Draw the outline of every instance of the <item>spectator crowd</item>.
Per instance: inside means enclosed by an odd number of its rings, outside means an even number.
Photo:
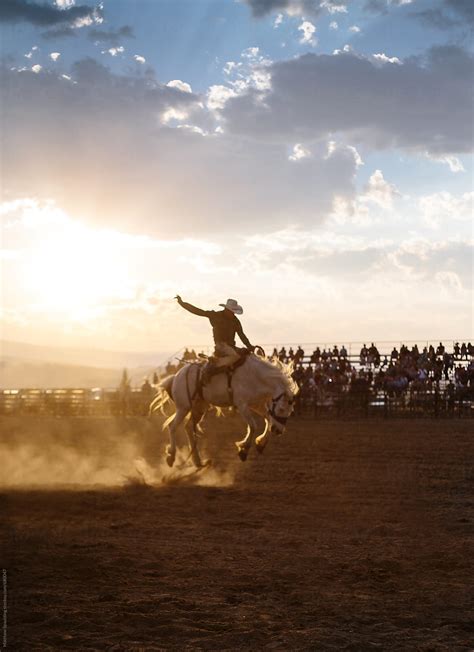
[[[398,350],[395,346],[391,353],[381,354],[374,342],[369,346],[363,345],[358,355],[349,355],[345,346],[322,349],[318,347],[311,353],[307,354],[301,347],[274,349],[273,356],[284,362],[292,362],[294,366],[293,376],[300,388],[302,397],[314,397],[322,400],[326,397],[345,393],[352,394],[375,393],[382,391],[391,397],[400,396],[407,393],[442,392],[448,397],[462,397],[468,400],[474,400],[474,346],[470,343],[454,343],[450,351],[441,341],[436,348],[432,345],[426,346],[420,350],[417,343],[410,348],[403,343]]]

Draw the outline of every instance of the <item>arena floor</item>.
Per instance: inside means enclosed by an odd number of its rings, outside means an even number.
[[[4,520],[3,537],[8,588],[8,643],[11,650],[384,650],[472,650],[472,550],[468,548],[472,525],[474,443],[471,420],[335,422],[291,421],[286,436],[271,443],[262,457],[253,452],[244,465],[237,458],[232,442],[240,427],[235,419],[209,419],[207,453],[215,461],[211,469],[186,477],[166,471],[159,458],[165,440],[137,422],[70,421],[3,420],[2,452],[9,455],[0,506]],[[91,482],[105,482],[104,488],[86,486]],[[156,482],[156,486],[142,483],[141,477]],[[75,487],[63,488],[68,479]]]

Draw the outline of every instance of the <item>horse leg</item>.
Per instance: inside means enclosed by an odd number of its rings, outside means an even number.
[[[193,406],[191,418],[186,425],[185,429],[187,434],[193,462],[196,467],[199,468],[203,466],[198,449],[198,443],[196,433],[196,431],[201,431],[199,424],[203,417],[206,409],[201,405]]]
[[[269,436],[269,422],[267,418],[265,418],[265,428],[262,434],[255,438],[255,444],[256,448],[259,453],[263,453],[264,450],[268,442]]]
[[[238,451],[239,458],[243,461],[247,459],[249,448],[250,450],[252,437],[256,430],[256,422],[254,417],[250,409],[245,405],[239,405],[241,406],[236,406],[239,412],[247,423],[247,431],[246,435],[243,440],[236,442],[236,446]]]
[[[189,411],[187,408],[178,408],[173,418],[168,427],[169,432],[170,444],[165,448],[166,456],[166,461],[168,466],[172,467],[174,463],[176,455],[176,431],[178,427],[182,422]]]

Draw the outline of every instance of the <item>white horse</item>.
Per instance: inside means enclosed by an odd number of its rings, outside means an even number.
[[[174,375],[169,376],[160,383],[157,396],[150,405],[150,413],[160,410],[172,399],[176,407],[176,411],[165,423],[163,428],[169,427],[170,444],[166,448],[166,460],[169,466],[173,466],[176,455],[176,429],[189,416],[186,427],[193,462],[196,467],[202,466],[197,443],[197,433],[202,431],[199,424],[210,405],[219,408],[234,406],[247,423],[247,432],[244,438],[236,443],[240,459],[245,462],[255,434],[255,444],[258,451],[262,453],[268,441],[269,432],[280,434],[284,432],[287,420],[293,410],[294,398],[298,390],[298,386],[291,377],[292,367],[277,360],[271,361],[251,353],[247,356],[244,362],[233,371],[229,382],[227,373],[223,372],[213,376],[198,396],[198,388],[203,364],[195,363],[187,364]],[[255,414],[261,415],[265,421],[265,430],[258,435]]]

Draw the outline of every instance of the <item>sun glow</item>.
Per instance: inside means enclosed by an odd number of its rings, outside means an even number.
[[[35,215],[38,219],[34,220],[34,227],[37,231],[37,237],[34,248],[29,249],[25,257],[24,280],[26,287],[32,295],[32,300],[36,307],[54,312],[67,313],[71,316],[80,316],[92,311],[96,311],[104,304],[127,298],[131,291],[124,244],[120,234],[112,231],[96,230],[73,220],[63,215],[44,213]]]

